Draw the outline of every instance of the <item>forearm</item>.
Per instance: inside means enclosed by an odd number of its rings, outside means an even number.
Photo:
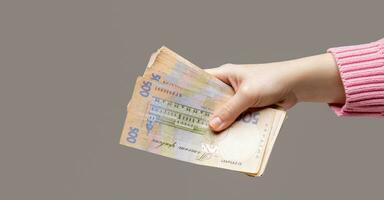
[[[365,44],[340,47],[332,48],[327,51],[330,53],[288,61],[296,71],[292,89],[299,101],[325,102],[330,104],[332,109],[340,116],[357,115],[384,116],[384,38],[378,41]]]

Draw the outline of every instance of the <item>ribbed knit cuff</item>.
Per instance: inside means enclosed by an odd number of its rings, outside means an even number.
[[[379,40],[379,41],[366,44],[350,46],[331,48],[327,51],[334,55],[344,87],[346,96],[346,101],[344,105],[340,105],[330,104],[331,109],[339,116],[363,115],[376,116],[384,116],[384,39]]]

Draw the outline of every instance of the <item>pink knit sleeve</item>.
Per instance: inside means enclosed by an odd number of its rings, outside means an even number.
[[[340,105],[330,104],[331,109],[339,116],[365,115],[376,116],[384,116],[384,38],[378,41],[366,44],[350,46],[331,48],[328,50],[334,57],[338,66],[340,74],[344,87],[346,95],[346,101],[344,105]]]

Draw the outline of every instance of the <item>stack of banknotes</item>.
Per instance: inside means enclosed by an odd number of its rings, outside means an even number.
[[[137,78],[132,96],[127,108],[127,115],[121,137],[120,144],[167,157],[200,165],[215,167],[243,172],[251,176],[261,176],[265,169],[274,144],[286,115],[285,111],[273,108],[265,108],[257,110],[249,110],[243,113],[229,128],[219,133],[212,132],[208,124],[209,119],[214,110],[224,104],[234,93],[233,89],[229,86],[172,51],[166,47],[162,47],[153,54],[142,77]]]

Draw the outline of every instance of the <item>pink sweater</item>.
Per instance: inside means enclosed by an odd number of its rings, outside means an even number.
[[[333,48],[329,49],[328,52],[332,53],[337,63],[342,81],[343,82],[346,95],[346,101],[344,105],[336,105],[332,104],[330,105],[332,109],[339,116],[365,115],[376,116],[384,116],[384,38],[378,41],[366,44]]]

